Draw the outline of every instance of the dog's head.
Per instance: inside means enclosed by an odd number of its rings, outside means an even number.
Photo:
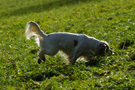
[[[97,56],[101,56],[110,55],[114,54],[114,53],[109,47],[108,43],[104,42],[102,43],[100,43],[97,48],[96,53]]]

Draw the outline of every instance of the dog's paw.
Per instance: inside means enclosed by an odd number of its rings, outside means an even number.
[[[45,63],[46,60],[45,55],[44,57],[43,55],[42,59]]]
[[[38,59],[38,64],[40,64],[41,63],[41,59]]]

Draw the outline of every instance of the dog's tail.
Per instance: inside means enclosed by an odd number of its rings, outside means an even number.
[[[44,34],[38,25],[38,24],[32,21],[31,21],[27,23],[26,28],[25,35],[26,33],[26,38],[29,39],[30,39],[31,36],[37,36],[39,38],[43,38],[45,35]]]
[[[39,40],[44,39],[45,35],[40,28],[37,23],[36,23],[32,21],[31,21],[27,23],[26,28],[25,35],[26,33],[26,38],[29,39],[30,39],[31,36],[36,36],[36,39],[35,39],[38,45],[39,45]]]

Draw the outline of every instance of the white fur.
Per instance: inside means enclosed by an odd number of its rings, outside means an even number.
[[[98,40],[92,37],[86,36],[88,35],[80,34],[64,33],[58,33],[44,34],[38,25],[38,24],[32,21],[31,21],[27,23],[26,30],[25,34],[27,39],[30,39],[31,36],[36,36],[36,41],[38,45],[40,48],[39,57],[38,62],[41,63],[42,58],[45,62],[44,54],[46,54],[52,56],[54,55],[60,50],[67,54],[69,57],[70,64],[72,64],[81,56],[83,56],[87,58],[85,59],[89,59],[93,56],[98,56],[101,49],[102,51],[103,47],[108,47],[108,51],[105,53],[109,53],[112,54],[112,52],[109,48],[109,44],[107,42],[101,41]],[[101,45],[102,44],[104,45]]]

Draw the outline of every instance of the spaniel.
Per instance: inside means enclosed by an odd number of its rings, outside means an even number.
[[[26,28],[25,34],[27,39],[30,39],[31,36],[36,36],[36,41],[39,47],[40,47],[40,51],[38,55],[39,59],[38,60],[39,65],[43,59],[44,62],[46,60],[45,55],[49,55],[52,56],[56,54],[60,50],[64,52],[64,53],[68,55],[69,62],[70,64],[74,64],[77,59],[81,56],[85,57],[87,61],[88,60],[89,60],[94,56],[99,56],[112,55],[113,53],[113,51],[109,48],[109,44],[107,42],[98,40],[93,37],[90,37],[84,34],[76,34],[63,32],[57,33],[45,34],[40,28],[38,24],[32,21],[31,21],[27,23]]]

